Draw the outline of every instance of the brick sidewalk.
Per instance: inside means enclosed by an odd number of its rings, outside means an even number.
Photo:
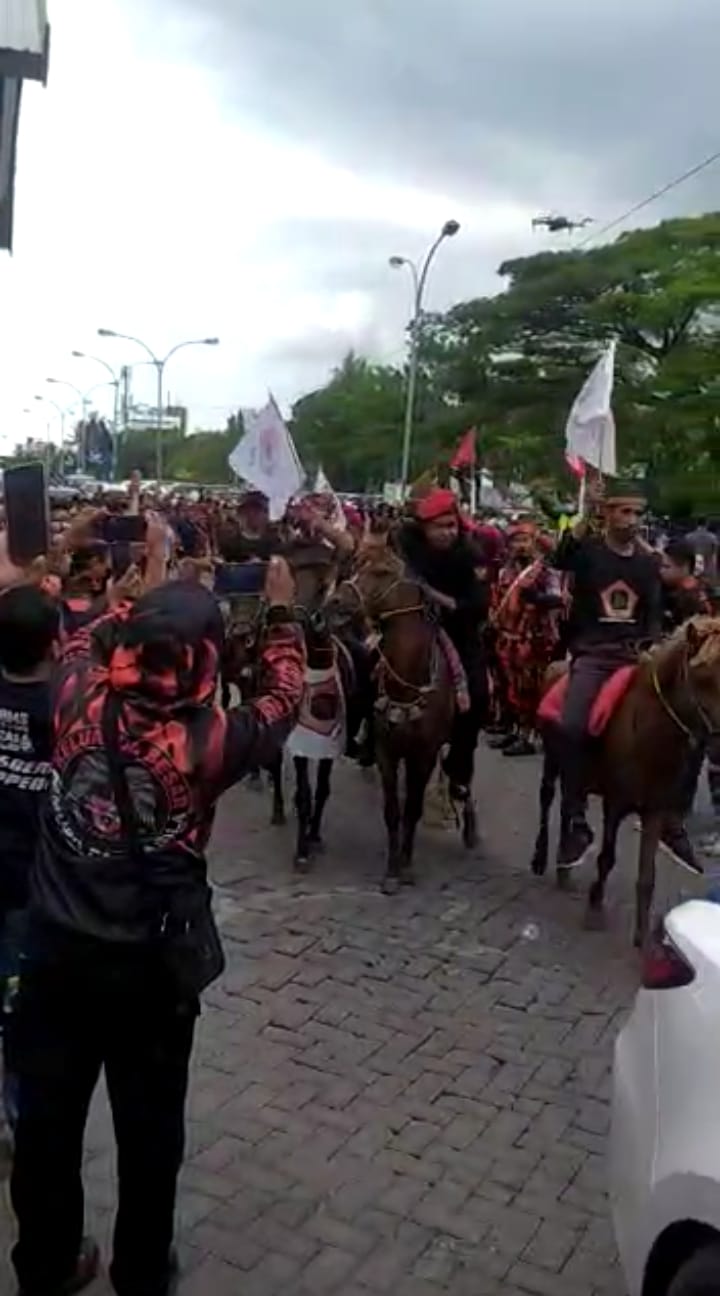
[[[612,1043],[637,981],[637,961],[629,946],[632,868],[614,880],[610,932],[597,936],[581,931],[582,896],[562,895],[527,874],[536,770],[502,763],[485,753],[478,782],[485,842],[476,856],[466,856],[452,832],[422,829],[417,888],[389,900],[376,890],[383,839],[378,788],[352,768],[342,768],[328,822],[328,851],[311,879],[295,884],[289,876],[290,833],[266,828],[270,803],[243,789],[223,805],[214,839],[213,868],[228,957],[227,975],[208,995],[194,1060],[187,1159],[180,1192],[179,1232],[184,1272],[181,1296],[324,1296],[489,1296],[522,1292],[537,1296],[620,1296],[623,1290],[608,1219],[604,1164]],[[86,1172],[92,1225],[107,1246],[114,1195],[110,1126],[102,1094],[93,1111]],[[668,873],[672,900],[678,896],[677,879]]]

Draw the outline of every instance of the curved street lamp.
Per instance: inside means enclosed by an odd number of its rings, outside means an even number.
[[[423,300],[429,271],[436,254],[442,243],[448,238],[455,237],[461,228],[457,220],[447,220],[431,246],[421,264],[403,256],[394,255],[389,258],[389,265],[395,269],[406,267],[410,270],[413,284],[413,312],[410,324],[410,350],[401,471],[401,496],[404,500],[408,483],[416,396],[423,307]]]
[[[165,367],[172,356],[182,349],[193,346],[219,346],[219,338],[192,339],[175,345],[163,358],[158,357],[152,349],[143,341],[135,336],[122,334],[110,329],[100,328],[97,334],[104,338],[113,338],[129,341],[139,346],[146,352],[156,369],[157,379],[156,464],[156,479],[159,485],[162,479],[163,467],[163,416],[164,394],[163,388]]]

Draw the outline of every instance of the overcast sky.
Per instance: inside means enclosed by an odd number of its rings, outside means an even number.
[[[104,379],[101,368],[69,358],[73,348],[91,351],[118,365],[143,357],[132,345],[98,340],[98,325],[141,336],[161,354],[185,338],[220,335],[221,348],[185,351],[168,366],[168,391],[190,406],[196,426],[221,426],[229,408],[262,402],[269,385],[284,404],[320,383],[351,346],[376,358],[402,360],[410,280],[386,264],[391,253],[419,256],[447,217],[461,220],[463,231],[440,251],[429,288],[429,307],[496,290],[500,260],[565,242],[530,232],[530,217],[548,208],[607,221],[717,147],[719,0],[344,0],[73,0],[54,0],[50,86],[26,91],[19,151],[15,257],[0,259],[0,436],[3,447],[42,429],[34,400],[49,375],[87,388]],[[644,220],[720,208],[720,167],[714,167],[647,211]],[[134,375],[137,396],[152,399],[149,370]]]

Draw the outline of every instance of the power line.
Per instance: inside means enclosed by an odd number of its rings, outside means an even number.
[[[720,149],[707,158],[647,197],[632,207],[620,216],[609,222],[598,231],[594,231],[578,244],[579,249],[585,246],[592,240],[601,237],[658,199],[720,159]]]

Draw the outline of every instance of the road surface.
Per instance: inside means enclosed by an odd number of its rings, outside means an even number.
[[[184,1273],[180,1296],[495,1296],[622,1296],[605,1192],[605,1155],[612,1043],[638,983],[638,960],[630,945],[635,834],[626,828],[618,871],[610,884],[610,930],[600,935],[582,931],[583,894],[563,895],[528,874],[538,768],[535,760],[510,762],[483,750],[476,780],[483,842],[469,855],[449,828],[423,826],[418,840],[418,886],[390,900],[378,891],[384,843],[379,789],[374,780],[343,761],[327,816],[327,851],[310,878],[297,882],[290,876],[291,829],[269,829],[269,798],[241,787],[220,808],[211,859],[228,959],[226,976],[207,996],[193,1065],[187,1157],[179,1200],[179,1240]],[[114,1198],[112,1141],[105,1097],[100,1093],[93,1107],[86,1166],[90,1225],[107,1250]],[[659,908],[692,892],[686,874],[660,863]],[[0,1271],[0,1292],[12,1291],[8,1270]],[[6,1205],[1,1229],[9,1242],[11,1225]]]

